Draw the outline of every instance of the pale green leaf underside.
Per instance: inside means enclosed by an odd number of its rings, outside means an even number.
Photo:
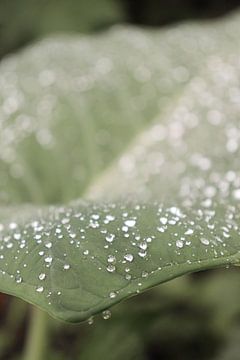
[[[123,299],[150,287],[189,272],[238,263],[240,258],[239,229],[240,206],[239,147],[240,136],[239,121],[239,32],[238,17],[210,25],[187,25],[159,32],[151,32],[134,29],[115,29],[99,37],[72,38],[47,40],[2,63],[0,67],[0,99],[1,103],[0,132],[0,197],[3,205],[0,212],[1,220],[0,289],[37,305],[60,319],[76,322],[84,320]],[[57,202],[68,205],[46,206],[42,204]],[[20,205],[29,202],[43,205]],[[70,203],[75,198],[82,199]]]

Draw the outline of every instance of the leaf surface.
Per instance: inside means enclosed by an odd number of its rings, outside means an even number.
[[[186,25],[159,32],[117,28],[99,37],[57,38],[46,40],[5,61],[0,66],[1,98],[0,147],[1,242],[0,269],[0,285],[1,291],[17,296],[39,306],[55,317],[72,322],[81,321],[136,293],[189,272],[239,263],[239,215],[240,183],[238,157],[240,136],[239,123],[239,26],[237,17],[212,25]]]

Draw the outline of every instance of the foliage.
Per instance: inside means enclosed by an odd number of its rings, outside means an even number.
[[[82,0],[70,0],[66,1],[62,0],[44,0],[40,1],[34,0],[22,0],[21,2],[17,0],[7,1],[9,0],[0,0],[0,57],[10,51],[14,51],[19,47],[37,38],[45,36],[50,33],[55,32],[86,32],[103,29],[106,27],[122,20],[123,16],[120,2],[113,0],[88,0],[87,2]]]
[[[129,296],[188,272],[239,263],[239,208],[240,188],[238,171],[239,133],[238,119],[239,23],[238,16],[225,22],[203,25],[187,25],[159,32],[117,28],[99,36],[54,38],[43,41],[15,56],[3,61],[0,67],[1,89],[0,157],[1,235],[1,260],[0,287],[3,292],[15,295],[37,305],[54,316],[72,322],[82,321]]]

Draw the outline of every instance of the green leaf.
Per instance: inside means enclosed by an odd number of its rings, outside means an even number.
[[[3,62],[0,67],[0,97],[2,104],[0,128],[0,162],[1,226],[0,285],[1,291],[20,297],[42,308],[55,317],[72,322],[82,321],[120,301],[153,286],[190,272],[239,263],[239,216],[240,183],[238,162],[240,133],[238,118],[239,108],[239,22],[237,17],[224,22],[211,25],[187,25],[159,32],[119,28],[97,37],[55,38],[46,40]]]
[[[67,1],[61,0],[57,1],[51,0],[44,2],[40,2],[36,0],[24,0],[20,3],[16,0],[12,0],[10,4],[7,0],[2,0],[0,4],[0,18],[1,28],[0,39],[1,43],[0,58],[7,53],[14,51],[34,39],[43,37],[50,33],[63,32],[92,32],[96,30],[103,29],[113,24],[121,21],[125,18],[123,8],[120,3],[114,0],[89,0],[87,4],[85,1],[71,0]],[[15,21],[8,21],[12,17]]]

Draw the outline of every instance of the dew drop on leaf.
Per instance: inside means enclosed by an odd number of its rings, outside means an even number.
[[[16,283],[19,284],[22,282],[22,278],[18,273],[15,278]]]
[[[179,248],[182,248],[184,244],[182,240],[177,240],[176,242],[176,246]]]
[[[106,310],[102,312],[102,316],[104,320],[106,320],[110,319],[111,315],[111,314],[110,310]]]
[[[42,293],[44,290],[43,286],[39,286],[35,288],[37,289],[36,290],[38,293]]]
[[[116,267],[114,265],[110,264],[109,264],[106,269],[107,269],[107,271],[111,273],[115,271]]]
[[[110,234],[108,235],[107,235],[105,239],[106,239],[106,241],[111,243],[111,241],[112,243],[115,237],[115,235],[114,234]]]
[[[127,220],[123,223],[128,227],[134,227],[136,223],[136,221],[134,220],[128,219],[130,220]]]
[[[94,317],[92,316],[87,320],[88,324],[88,325],[92,325],[94,322]]]
[[[124,257],[124,259],[128,261],[128,262],[132,262],[134,258],[132,254],[126,254]]]
[[[117,295],[117,293],[115,292],[110,292],[109,297],[112,299],[116,297]]]
[[[44,280],[46,278],[46,274],[44,273],[40,273],[38,277],[40,281],[41,279],[41,281]]]
[[[209,245],[209,243],[210,243],[208,239],[201,237],[203,238],[200,238],[201,243],[204,245]]]

